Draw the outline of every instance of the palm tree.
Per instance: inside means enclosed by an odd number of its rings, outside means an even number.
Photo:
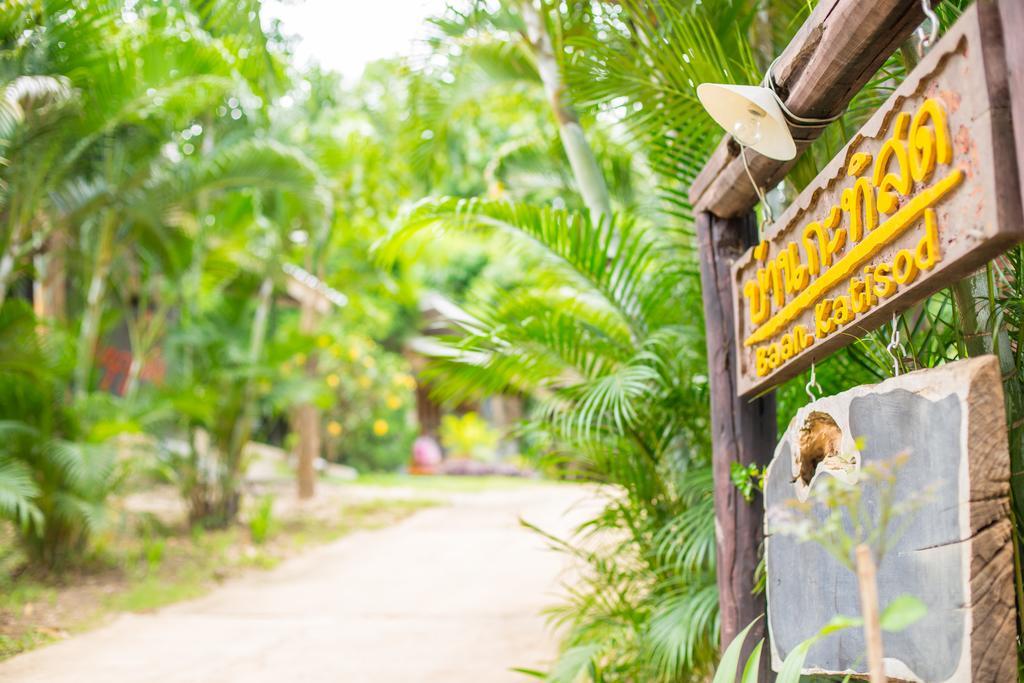
[[[706,672],[715,651],[716,612],[714,574],[714,543],[708,485],[706,389],[699,335],[699,303],[684,294],[694,283],[693,275],[674,262],[672,239],[655,225],[624,217],[592,221],[590,213],[538,207],[505,201],[441,199],[424,201],[411,211],[381,250],[385,258],[420,230],[482,230],[506,235],[530,273],[513,292],[485,291],[467,305],[469,320],[434,363],[439,397],[454,403],[487,392],[525,392],[539,400],[531,434],[550,448],[550,458],[563,459],[587,476],[610,485],[607,509],[582,527],[575,538],[550,540],[588,563],[584,584],[572,588],[568,605],[552,613],[572,626],[560,671],[574,662],[601,670],[606,679],[668,680],[685,672]],[[609,547],[603,535],[612,534],[620,543]],[[575,680],[575,669],[558,680]]]
[[[625,136],[654,175],[632,168],[633,184],[657,184],[662,201],[659,214],[630,208],[604,226],[571,152],[554,163],[572,169],[590,216],[518,202],[445,199],[426,201],[408,214],[383,251],[385,258],[420,229],[476,228],[508,233],[529,244],[526,275],[515,290],[482,289],[466,304],[473,321],[434,363],[439,394],[453,401],[481,391],[516,390],[535,396],[539,406],[527,428],[551,453],[582,463],[589,476],[623,487],[602,515],[584,528],[618,532],[620,543],[611,550],[587,547],[595,538],[551,539],[552,543],[584,560],[591,569],[556,614],[572,625],[563,656],[547,680],[701,680],[716,656],[717,618],[704,367],[704,348],[687,188],[723,135],[699,105],[694,89],[701,81],[755,83],[810,10],[809,4],[789,0],[643,3],[637,0],[563,5],[543,1],[522,4],[470,2],[466,11],[452,10],[436,23],[459,47],[463,62],[479,62],[475,79],[466,80],[458,66],[447,96],[435,95],[431,102],[466,102],[473,91],[482,92],[480,72],[493,76],[491,83],[543,83],[556,113],[564,102],[575,106],[558,121],[589,121],[588,137],[599,138],[609,128]],[[791,195],[808,183],[904,76],[908,63],[897,54],[855,100],[844,117],[829,128],[791,174],[785,192]],[[916,363],[927,365],[949,359],[951,349],[964,347],[955,334],[957,310],[950,294],[942,294],[898,322],[913,342]],[[837,355],[818,373],[827,389],[838,390],[885,375],[880,334]],[[780,389],[780,420],[784,425],[804,400],[801,379]],[[1006,305],[1013,308],[1013,277],[1003,268],[996,279],[1005,278]],[[954,5],[943,17],[947,22],[957,14]]]
[[[0,315],[24,316],[20,302],[4,301],[9,284],[24,275],[47,275],[38,267],[46,256],[59,288],[73,284],[66,311],[48,309],[46,314],[65,319],[75,340],[69,363],[66,333],[61,323],[17,326],[19,339],[9,360],[23,374],[2,375],[3,418],[11,418],[0,463],[0,515],[17,520],[46,553],[84,546],[109,490],[88,473],[104,472],[106,451],[93,451],[89,425],[79,420],[79,410],[94,401],[93,368],[97,343],[119,313],[126,319],[133,356],[128,386],[135,393],[141,363],[168,335],[193,336],[205,324],[240,324],[245,350],[236,363],[215,364],[228,388],[221,396],[229,408],[217,416],[218,438],[213,451],[223,462],[221,501],[236,498],[241,451],[251,431],[258,398],[250,370],[263,361],[284,235],[298,224],[323,230],[334,210],[320,170],[302,151],[271,136],[267,104],[283,87],[284,67],[259,24],[259,1],[249,2],[240,16],[238,2],[109,2],[43,1],[4,3],[0,16]],[[61,347],[59,367],[36,384],[52,404],[42,424],[19,418],[18,405],[33,406],[24,396],[24,373],[33,365],[31,349]],[[256,307],[238,307],[250,317],[228,321],[211,314],[209,299],[229,290],[243,301],[255,294]],[[220,242],[266,246],[259,255],[241,250],[227,274],[211,256]],[[88,500],[73,532],[61,529],[69,500]],[[198,382],[192,349],[183,362],[184,376]],[[185,419],[186,433],[194,433],[201,423]],[[231,335],[206,327],[210,338]],[[222,503],[214,514],[230,522]],[[273,221],[262,210],[274,206]]]

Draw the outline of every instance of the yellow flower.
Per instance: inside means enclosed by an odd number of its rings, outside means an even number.
[[[323,334],[318,336],[317,341],[317,346],[320,348],[326,348],[331,344],[331,339],[327,334]]]
[[[405,375],[405,387],[411,391],[417,389],[417,383],[414,377],[410,375]]]
[[[401,400],[396,396],[392,394],[389,394],[386,399],[386,404],[388,408],[393,410],[399,408],[401,405]]]
[[[343,347],[339,344],[336,343],[330,346],[330,354],[336,358],[340,358],[343,353]]]
[[[366,389],[370,388],[372,384],[372,380],[367,376],[362,376],[358,378],[358,384],[361,388]]]
[[[340,379],[337,374],[332,374],[327,375],[325,380],[327,384],[330,388],[334,388],[338,387],[340,383]]]
[[[334,420],[330,420],[327,425],[327,431],[329,435],[333,437],[337,437],[341,435],[343,431],[342,425],[338,422]]]
[[[354,361],[359,359],[361,353],[358,347],[353,346],[349,350],[349,355],[350,359]]]
[[[384,436],[388,433],[389,429],[389,425],[386,421],[382,419],[377,419],[373,424],[373,430],[375,435],[380,436]]]
[[[299,366],[305,365],[307,359],[306,354],[300,353],[295,355],[294,359],[295,363]]]

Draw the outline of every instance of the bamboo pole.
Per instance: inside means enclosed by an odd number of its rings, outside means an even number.
[[[887,680],[884,671],[882,634],[880,620],[877,581],[877,569],[869,547],[863,544],[856,546],[856,568],[867,653],[870,683],[883,683]]]

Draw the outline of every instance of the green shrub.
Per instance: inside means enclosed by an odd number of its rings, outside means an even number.
[[[411,417],[416,382],[409,373],[408,363],[401,355],[388,351],[368,338],[360,336],[341,337],[322,350],[319,357],[325,385],[330,388],[336,399],[336,405],[324,414],[326,458],[355,467],[361,471],[393,471],[410,462],[412,442],[417,433]]]
[[[441,441],[448,454],[453,457],[488,461],[494,459],[501,436],[500,432],[492,427],[475,412],[470,411],[461,416],[453,415],[446,415],[441,419],[440,433]]]
[[[164,558],[166,549],[166,539],[158,537],[149,537],[144,540],[142,554],[145,559],[148,570],[151,571],[158,567],[162,562]]]
[[[81,420],[82,404],[67,402],[68,372],[64,340],[59,330],[42,330],[30,307],[22,301],[6,301],[0,312],[0,416],[0,516],[15,522],[20,540],[33,561],[55,568],[80,560],[92,534],[104,519],[106,500],[122,479],[113,449],[102,443],[90,443]]]
[[[274,524],[272,515],[273,511],[274,498],[271,494],[262,497],[249,519],[249,528],[252,541],[257,545],[261,545],[267,541],[272,531]]]

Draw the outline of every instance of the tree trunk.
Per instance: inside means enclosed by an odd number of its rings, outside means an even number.
[[[250,334],[250,345],[248,359],[249,365],[256,365],[262,358],[273,300],[273,279],[269,272],[261,283],[257,296],[257,304]],[[252,380],[248,378],[244,380],[242,404],[239,420],[232,431],[232,436],[227,455],[231,465],[232,473],[248,438],[251,428],[251,393]]]
[[[731,265],[757,238],[756,220],[752,212],[736,219],[721,219],[707,212],[698,215],[697,231],[708,356],[710,390],[717,564],[722,648],[726,647],[744,627],[766,613],[765,595],[753,593],[763,537],[763,501],[759,491],[749,503],[743,499],[731,479],[731,464],[766,466],[772,457],[776,441],[776,409],[774,393],[749,402],[737,396],[736,377],[737,362],[731,275]],[[765,635],[765,621],[762,617],[752,628],[740,661],[745,661],[756,642]],[[763,647],[760,680],[770,680],[770,648]]]
[[[253,413],[252,378],[245,378],[243,382],[237,420],[231,430],[228,442],[221,455],[226,459],[223,477],[221,484],[221,496],[227,514],[231,519],[237,511],[237,483],[243,450],[249,439],[252,429]],[[268,270],[260,286],[257,296],[257,304],[252,323],[248,361],[250,365],[255,365],[262,359],[271,310],[273,305],[273,268],[268,266]]]
[[[19,222],[15,224],[10,239],[5,248],[0,256],[0,306],[2,306],[6,298],[17,259],[16,254],[21,242],[24,229],[23,224]]]
[[[116,217],[111,210],[106,210],[100,224],[100,233],[93,264],[92,272],[79,334],[75,375],[75,391],[80,396],[88,392],[94,357],[99,337],[104,297],[106,292],[106,285],[113,257]]]
[[[65,231],[58,228],[49,237],[45,251],[36,257],[36,269],[38,276],[33,294],[35,312],[38,318],[46,318],[63,321],[66,314],[66,265],[67,235]]]
[[[298,495],[300,499],[308,499],[314,497],[316,479],[315,462],[320,450],[320,415],[315,405],[308,402],[300,405],[294,410],[293,427],[298,437],[297,452],[297,475]],[[317,315],[315,299],[311,296],[301,303],[300,330],[305,334],[311,334],[315,328]],[[316,359],[314,354],[309,354],[306,366],[306,373],[314,376],[316,368]]]
[[[585,204],[596,224],[603,216],[611,216],[611,207],[608,189],[601,169],[586,138],[578,117],[571,104],[566,85],[557,60],[543,14],[536,8],[532,0],[523,0],[519,6],[527,28],[528,39],[537,63],[537,67],[558,126],[560,137]]]

